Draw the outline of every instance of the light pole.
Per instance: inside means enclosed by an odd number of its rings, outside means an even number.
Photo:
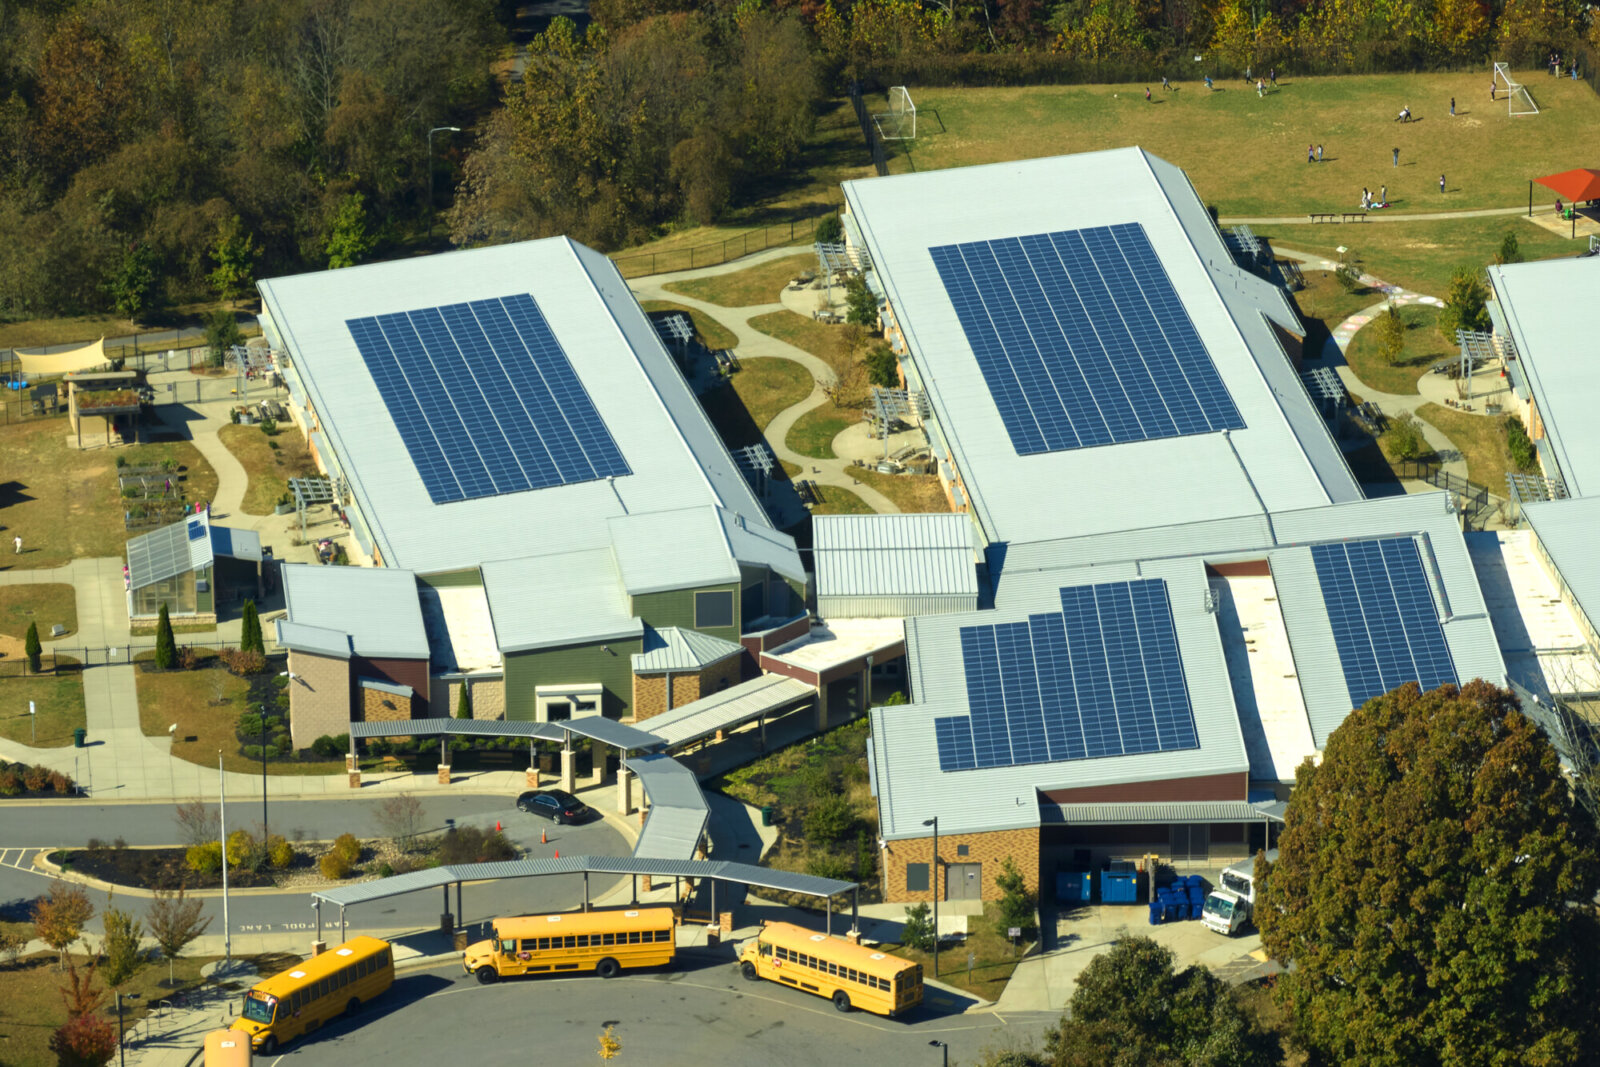
[[[948,1044],[938,1040],[930,1040],[928,1044],[932,1047],[936,1047],[941,1049],[943,1053],[943,1063],[944,1067],[949,1067]]]
[[[123,1040],[122,1013],[122,1001],[125,996],[130,1001],[140,999],[140,995],[135,993],[124,993],[119,990],[115,993],[118,1022],[118,1052],[119,1064],[125,1067],[125,1057]]]
[[[933,830],[932,846],[933,850],[930,885],[933,898],[933,962],[934,978],[938,977],[939,938],[938,917],[939,891],[939,864],[937,847],[938,839],[938,816],[923,821],[923,826],[931,826]]]
[[[262,845],[264,849],[269,847],[270,834],[268,830],[267,763],[267,725],[266,710],[264,705],[259,705],[259,712],[262,730],[261,745],[263,822],[263,834]]]
[[[433,127],[428,131],[427,140],[427,150],[428,158],[427,162],[428,180],[428,203],[430,215],[434,207],[434,197],[432,141],[434,134],[438,132],[461,132],[460,128],[447,126]]]
[[[225,969],[231,969],[231,941],[227,891],[228,883],[227,876],[228,868],[227,839],[225,817],[225,781],[223,767],[222,753],[219,749],[218,754],[219,780],[219,830],[222,848],[222,895],[224,930]]]

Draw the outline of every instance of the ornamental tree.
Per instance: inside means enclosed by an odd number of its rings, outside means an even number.
[[[1600,878],[1593,819],[1574,801],[1553,747],[1510,692],[1476,681],[1423,693],[1412,683],[1356,709],[1330,737],[1321,763],[1303,762],[1289,803],[1277,861],[1264,867],[1257,917],[1268,952],[1291,968],[1278,979],[1278,993],[1317,1060],[1347,1065],[1562,1064],[1592,1062],[1597,1052],[1594,999],[1600,943],[1593,902]]]

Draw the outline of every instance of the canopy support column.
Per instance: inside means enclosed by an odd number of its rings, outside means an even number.
[[[347,931],[346,910],[345,905],[340,904],[340,927],[341,931],[340,940],[342,943],[348,940]]]
[[[631,885],[631,900],[632,904],[637,905],[638,901],[638,875],[630,875]]]
[[[320,943],[322,940],[322,912],[321,914],[322,901],[320,897],[314,899],[313,906],[315,914],[316,941]]]
[[[825,934],[831,936],[831,924],[833,912],[832,905],[833,899],[831,895],[826,898],[826,915]]]
[[[859,937],[860,933],[858,917],[859,913],[859,885],[852,889],[851,934]]]
[[[590,884],[589,873],[586,869],[583,873],[584,894],[583,899],[583,911],[587,913],[590,909]]]

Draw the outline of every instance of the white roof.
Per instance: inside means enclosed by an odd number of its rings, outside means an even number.
[[[285,564],[280,568],[286,604],[286,626],[279,628],[280,643],[290,648],[299,647],[299,637],[308,639],[305,651],[324,651],[327,646],[325,635],[330,632],[348,635],[353,652],[365,657],[429,659],[430,647],[418,596],[415,575],[408,571],[385,568]]]
[[[1518,354],[1516,376],[1529,383],[1548,439],[1570,495],[1600,494],[1600,424],[1593,415],[1600,406],[1600,378],[1595,371],[1600,348],[1600,257],[1558,259],[1489,267],[1489,276],[1498,299],[1499,318],[1513,338]],[[1502,492],[1505,486],[1488,486],[1491,492]]]
[[[419,583],[419,592],[425,622],[433,651],[432,656],[436,670],[444,672],[466,672],[499,668],[502,660],[496,641],[486,590],[480,585],[437,587]]]
[[[765,514],[613,264],[604,256],[565,238],[551,238],[261,281],[264,308],[306,389],[325,441],[332,446],[385,564],[426,574],[457,569],[516,554],[515,544],[556,552],[609,547],[606,518],[724,504],[753,524],[766,525]],[[351,319],[522,293],[531,293],[632,472],[620,477],[435,505],[431,500],[345,322]]]
[[[846,182],[843,188],[906,337],[917,385],[925,389],[988,540],[1015,543],[1214,519],[1361,499],[1360,490],[1268,323],[1298,332],[1300,328],[1282,292],[1238,268],[1182,171],[1135,148]],[[1024,456],[1016,452],[929,252],[930,247],[1124,223],[1141,223],[1245,423],[1241,430]]]
[[[859,619],[836,619],[812,625],[807,634],[763,654],[809,671],[823,672],[832,667],[851,662],[884,650],[892,650],[905,640],[904,622],[897,618],[863,618]]]
[[[1521,511],[1592,627],[1600,628],[1600,556],[1596,531],[1600,529],[1600,496],[1577,500],[1564,500],[1524,504]]]
[[[976,596],[978,592],[974,530],[970,518],[964,514],[895,514],[891,515],[817,515],[812,520],[814,563],[817,570],[817,596]]]
[[[481,570],[499,650],[511,652],[642,636],[643,624],[632,615],[630,601],[622,589],[610,550],[605,548],[486,563]]]

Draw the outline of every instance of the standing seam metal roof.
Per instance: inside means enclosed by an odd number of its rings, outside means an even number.
[[[414,573],[396,569],[285,564],[280,568],[289,622],[348,634],[355,654],[380,658],[429,659],[430,650]]]
[[[1524,504],[1522,511],[1542,546],[1593,628],[1600,629],[1600,555],[1597,551],[1596,531],[1600,529],[1600,497]]]
[[[666,627],[659,629],[647,628],[644,635],[645,651],[632,655],[632,667],[635,673],[696,671],[744,651],[741,645],[695,631],[676,627]]]
[[[664,741],[669,747],[707,736],[719,730],[748,721],[789,704],[816,696],[815,688],[797,679],[767,673],[723,691],[651,717],[640,726]]]
[[[843,596],[975,596],[979,594],[973,541],[975,532],[969,517],[963,514],[820,516],[813,518],[813,545],[818,597]]]

